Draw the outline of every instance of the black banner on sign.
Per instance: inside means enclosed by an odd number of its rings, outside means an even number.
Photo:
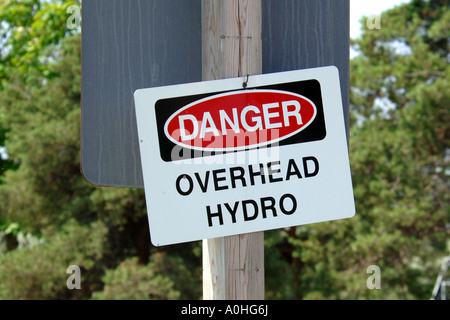
[[[236,152],[258,148],[269,148],[274,145],[269,143],[254,145],[234,149],[219,150],[215,151],[210,149],[205,152],[200,148],[194,148],[181,144],[177,144],[167,131],[168,123],[182,109],[199,101],[226,93],[225,91],[212,93],[178,97],[158,100],[155,104],[155,110],[158,134],[160,154],[162,160],[168,162],[180,159],[179,155],[183,154],[182,159],[190,159],[213,155],[217,153]],[[305,97],[315,108],[316,112],[312,120],[296,133],[281,138],[276,141],[276,147],[321,140],[326,137],[326,128],[320,83],[316,80],[308,80],[258,87],[250,87],[240,91],[232,91],[238,93],[251,93],[255,91],[277,91],[289,96],[289,94]],[[299,103],[295,105],[290,105],[288,100],[284,106],[282,101],[270,101],[279,107],[272,107],[270,102],[265,110],[265,116],[269,115],[270,119],[262,119],[262,111],[252,110],[246,113],[256,115],[259,123],[251,123],[255,131],[258,124],[262,127],[265,125],[271,127],[293,125],[295,121],[301,122],[300,116],[293,116],[296,109],[300,110],[305,107]],[[216,136],[222,133],[220,126],[229,128],[233,126],[233,120],[237,123],[242,119],[234,109],[235,113],[229,111],[227,115],[215,124],[212,117],[203,118],[203,123],[199,121],[195,128],[195,133],[202,134],[202,128]],[[192,131],[187,130],[184,137],[193,136]],[[183,109],[186,119],[193,118]],[[217,104],[217,108],[224,107]],[[239,131],[236,124],[235,131]],[[233,108],[228,106],[230,111]],[[193,122],[185,121],[191,124]]]

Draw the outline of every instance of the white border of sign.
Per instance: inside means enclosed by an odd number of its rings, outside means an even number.
[[[250,76],[247,84],[249,88],[315,79],[320,83],[327,135],[323,140],[255,150],[242,151],[225,155],[208,156],[194,159],[166,162],[161,159],[155,113],[155,104],[158,100],[206,93],[241,90],[243,79],[237,78],[193,83],[137,90],[134,95],[143,174],[151,239],[152,243],[158,246],[281,228],[346,218],[354,217],[355,209],[338,71],[335,66]],[[196,184],[195,173],[204,178],[207,171],[219,170],[224,178],[228,169],[238,166],[246,168],[250,165],[257,165],[275,156],[279,161],[280,177],[287,170],[288,160],[295,159],[300,167],[303,157],[314,157],[320,164],[319,173],[312,178],[296,179],[275,183],[259,183],[216,191],[211,180],[207,192],[202,192],[198,186],[187,196],[180,195],[175,186],[177,179],[182,175],[190,175]],[[254,219],[245,221],[238,209],[234,220],[223,204],[228,203],[232,209],[237,201],[243,207],[243,201],[253,199],[257,204],[263,198],[270,197],[279,201],[286,194],[293,195],[297,202],[297,211],[288,215],[279,212],[276,216],[268,213],[264,218],[261,213]],[[213,212],[222,211],[224,224],[220,224],[217,215],[211,218],[213,225],[209,227],[206,210],[207,206]],[[288,201],[285,206],[292,207],[294,203]],[[226,178],[220,182],[226,186]]]

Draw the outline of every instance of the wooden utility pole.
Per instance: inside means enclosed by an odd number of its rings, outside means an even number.
[[[262,74],[261,7],[261,0],[202,0],[202,46],[203,80],[213,80],[225,78],[242,77],[244,83],[248,75]],[[263,232],[252,233],[213,239],[203,240],[203,299],[208,300],[264,300],[264,236]]]

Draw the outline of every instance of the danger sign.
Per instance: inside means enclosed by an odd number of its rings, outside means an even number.
[[[250,77],[246,88],[242,87],[243,78],[220,80],[137,90],[135,94],[136,115],[151,238],[153,245],[163,245],[272,229],[351,217],[355,212],[338,73],[334,66],[312,69],[254,76]]]
[[[178,111],[169,118],[164,128],[165,136],[176,144],[189,148],[201,150],[220,151],[228,151],[241,150],[250,147],[263,146],[288,137],[297,133],[308,126],[314,119],[317,113],[315,105],[307,98],[287,92],[272,90],[255,90],[240,92],[231,92],[210,97],[192,103]],[[243,139],[250,134],[255,132],[255,139]],[[280,135],[274,137],[274,132]]]

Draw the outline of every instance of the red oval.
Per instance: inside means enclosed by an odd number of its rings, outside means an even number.
[[[180,109],[167,120],[164,130],[166,135],[172,142],[187,148],[209,151],[222,151],[241,150],[247,148],[272,144],[287,138],[305,129],[315,118],[317,110],[313,102],[307,98],[294,93],[276,90],[250,90],[231,92],[217,95],[196,101]]]

